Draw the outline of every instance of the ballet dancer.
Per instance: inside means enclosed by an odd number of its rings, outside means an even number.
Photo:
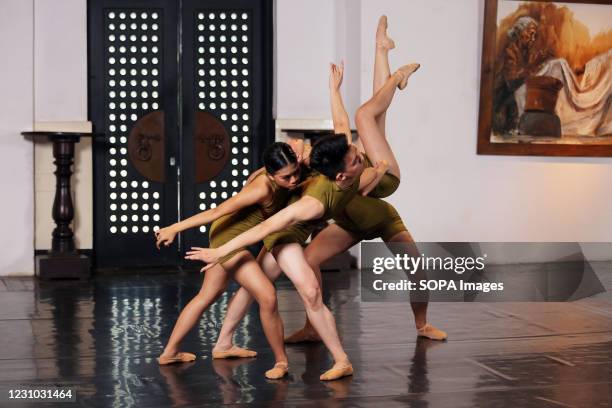
[[[307,179],[300,187],[302,193],[290,205],[251,229],[217,248],[194,248],[185,255],[187,259],[204,261],[207,265],[203,269],[214,267],[222,258],[236,249],[263,240],[265,247],[295,286],[304,304],[308,318],[333,356],[334,365],[320,376],[320,380],[335,380],[353,373],[353,367],[340,342],[333,315],[323,303],[320,286],[313,271],[306,261],[302,246],[317,224],[332,218],[340,212],[348,202],[358,193],[363,164],[355,146],[349,145],[344,135],[334,135],[323,138],[314,145],[310,154],[310,166],[320,174]],[[249,293],[241,288],[242,294],[250,299]]]
[[[156,247],[171,245],[177,233],[213,222],[209,234],[211,247],[218,247],[229,241],[234,237],[256,225],[285,206],[291,190],[295,188],[300,180],[300,168],[298,160],[290,146],[284,143],[275,143],[266,149],[264,156],[265,170],[245,186],[239,193],[222,203],[218,207],[207,210],[156,232]],[[288,362],[283,343],[283,326],[278,310],[275,288],[263,272],[254,258],[242,245],[224,255],[214,267],[206,271],[201,289],[182,311],[176,323],[166,347],[158,360],[160,365],[192,361],[197,357],[193,354],[179,351],[180,343],[188,332],[194,327],[204,312],[226,289],[231,277],[253,296],[259,304],[260,316],[264,332],[273,351],[276,361],[276,365],[265,373],[267,378],[276,379],[285,376],[288,371]],[[256,356],[255,352],[231,345],[226,348],[216,344],[212,352],[213,358],[246,357]]]

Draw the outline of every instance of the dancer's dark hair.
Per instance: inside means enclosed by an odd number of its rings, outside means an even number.
[[[344,171],[345,167],[344,159],[349,150],[349,145],[345,134],[333,134],[335,135],[326,136],[317,141],[313,146],[310,156],[310,166],[320,173],[333,180],[335,179],[338,173]]]
[[[297,158],[291,146],[283,142],[275,142],[267,147],[264,152],[263,157],[264,165],[268,174],[273,175],[278,171],[284,167],[291,164],[298,164]]]

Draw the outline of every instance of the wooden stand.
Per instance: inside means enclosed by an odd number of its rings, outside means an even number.
[[[85,279],[90,277],[91,261],[87,256],[81,254],[75,249],[74,234],[70,226],[74,216],[74,210],[72,201],[70,180],[72,173],[72,167],[74,160],[75,143],[78,143],[81,137],[91,137],[91,134],[79,133],[49,132],[21,132],[24,137],[36,140],[52,141],[53,145],[53,155],[56,168],[56,189],[52,212],[56,227],[52,233],[52,247],[47,254],[35,256],[35,268],[36,276],[43,280],[68,278]]]

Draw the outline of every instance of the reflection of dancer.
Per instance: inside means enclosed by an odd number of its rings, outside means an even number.
[[[241,381],[247,381],[243,378],[234,378],[235,373],[235,369],[243,365],[252,361],[241,359],[224,360],[218,359],[213,359],[212,366],[216,374],[220,377],[216,384],[222,399],[222,404],[232,404],[239,403],[244,396],[241,387],[239,386]]]
[[[185,406],[191,403],[191,394],[186,386],[185,381],[181,379],[183,371],[184,371],[191,367],[195,363],[192,362],[179,367],[160,366],[159,371],[161,375],[165,380],[168,387],[168,396],[173,404],[173,406]]]
[[[187,254],[187,259],[201,260],[210,264],[205,267],[210,267],[235,249],[264,240],[264,244],[272,260],[277,262],[296,287],[304,303],[308,317],[331,353],[335,362],[334,366],[320,377],[321,380],[334,380],[353,373],[353,369],[338,336],[333,315],[323,303],[320,287],[315,275],[305,259],[302,246],[316,225],[331,218],[340,212],[344,207],[358,192],[363,165],[356,148],[348,144],[345,136],[328,136],[314,145],[310,157],[310,165],[320,173],[306,180],[301,187],[301,195],[295,202],[268,219],[220,247],[211,249],[195,248]],[[241,287],[231,301],[228,309],[248,303],[250,299],[249,293]]]
[[[381,238],[386,242],[402,242],[409,246],[413,256],[419,256],[413,240],[393,206],[377,198],[357,196],[347,204],[342,214],[336,216],[336,224],[329,225],[315,237],[305,250],[306,259],[316,274],[317,279],[321,286],[321,276],[319,266],[328,259],[344,251],[363,239]],[[389,173],[381,172],[388,180],[382,180],[380,171],[377,177],[385,188],[380,190],[376,185],[380,195],[388,196],[396,189],[399,182],[399,167],[385,137],[385,115],[388,105],[381,110],[373,108],[378,106],[377,96],[383,95],[390,104],[388,93],[394,93],[395,86],[389,87],[389,83],[397,85],[399,79],[405,82],[409,75],[402,72],[390,76],[387,53],[395,45],[386,35],[386,16],[380,18],[377,34],[377,47],[375,67],[374,86],[375,96],[363,106],[370,104],[367,109],[361,110],[358,126],[360,138],[364,140],[364,146],[378,145],[383,147],[372,153],[380,161],[385,160],[395,165],[389,167]],[[348,116],[343,106],[339,90],[342,79],[342,70],[332,66],[330,74],[330,88],[335,131],[349,136]],[[251,300],[246,293],[238,291],[228,309],[218,341],[230,342],[234,331],[248,309]],[[446,333],[428,324],[426,318],[427,302],[411,302],[418,335],[440,340],[447,337]],[[287,338],[286,342],[320,341],[317,331],[307,319],[305,327]],[[273,259],[263,258],[266,262],[262,265],[267,275],[272,279],[276,279],[282,271]],[[414,72],[416,64],[406,66]],[[366,153],[371,154],[370,150],[366,149]],[[365,121],[366,127],[361,126]],[[371,125],[373,120],[376,126]]]
[[[410,366],[408,377],[409,382],[408,385],[408,392],[412,394],[426,395],[430,390],[430,382],[428,376],[427,357],[427,353],[430,348],[435,347],[439,343],[423,338],[418,338],[415,345],[414,354]]]
[[[297,186],[299,178],[299,165],[296,157],[289,145],[282,143],[276,143],[265,150],[264,159],[267,173],[263,172],[238,193],[215,208],[203,212],[157,232],[157,246],[171,244],[178,232],[214,221],[210,231],[210,242],[213,247],[221,246],[236,236],[261,222],[285,206],[287,201],[289,190]],[[212,304],[225,290],[231,276],[256,299],[259,305],[262,326],[276,359],[276,366],[265,373],[267,378],[280,378],[287,373],[287,357],[282,343],[283,329],[282,323],[278,310],[275,289],[251,254],[242,245],[224,255],[217,265],[206,272],[201,290],[182,311],[176,323],[171,336],[159,360],[159,364],[193,361],[196,355],[179,351],[179,343],[198,321],[206,308]],[[234,346],[224,348],[217,344],[213,350],[213,358],[244,357],[253,357],[257,353]]]

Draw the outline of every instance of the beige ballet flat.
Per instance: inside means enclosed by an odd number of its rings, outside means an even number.
[[[232,346],[229,350],[223,351],[213,351],[212,354],[213,359],[241,358],[249,358],[257,356],[257,352],[235,346]]]
[[[398,74],[402,76],[401,80],[398,84],[398,89],[403,90],[407,85],[409,77],[420,68],[420,64],[416,63],[411,63],[413,64],[408,64],[401,67],[396,71],[396,74]]]
[[[179,352],[176,356],[172,357],[165,357],[159,356],[158,361],[159,365],[165,365],[177,363],[191,362],[196,359],[196,355],[191,353],[183,352]]]
[[[353,368],[351,363],[347,362],[339,367],[336,367],[336,365],[321,375],[320,378],[321,381],[330,381],[339,379],[348,376],[353,375]]]
[[[427,323],[424,326],[417,330],[418,337],[423,337],[434,340],[444,340],[448,337],[447,333]]]
[[[395,45],[394,41],[387,35],[387,27],[388,29],[387,16],[383,14],[379,19],[376,35],[376,43],[377,47],[383,48],[389,50],[394,49]]]
[[[265,372],[265,377],[269,379],[279,379],[284,377],[288,372],[288,363],[284,362],[279,362],[275,364],[273,368]]]

